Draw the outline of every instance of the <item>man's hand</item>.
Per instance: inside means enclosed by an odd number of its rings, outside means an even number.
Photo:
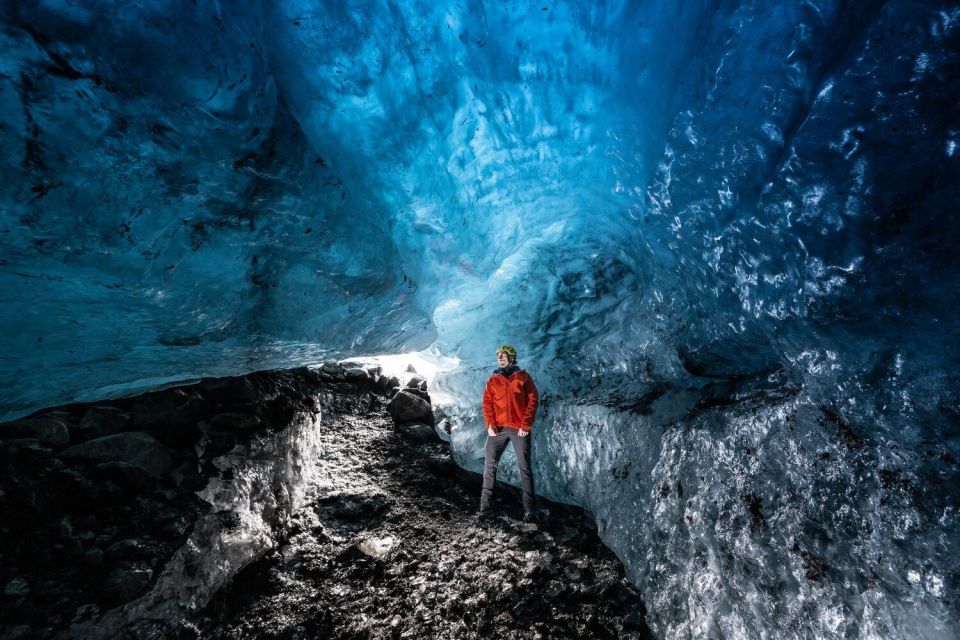
[[[487,426],[487,431],[488,435],[492,437],[497,435],[498,431],[496,427],[494,426]]]
[[[518,436],[521,437],[527,437],[529,434],[529,430],[518,429]]]

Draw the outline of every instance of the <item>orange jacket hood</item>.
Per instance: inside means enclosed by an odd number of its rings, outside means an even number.
[[[532,429],[539,400],[538,391],[530,375],[522,370],[518,370],[507,376],[494,372],[487,382],[483,397],[483,413],[486,426],[497,426],[528,430]]]

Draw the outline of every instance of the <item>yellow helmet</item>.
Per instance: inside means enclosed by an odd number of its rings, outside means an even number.
[[[496,349],[496,355],[498,356],[502,353],[506,353],[510,357],[511,361],[517,361],[517,353],[516,349],[512,346],[508,345],[502,345]]]

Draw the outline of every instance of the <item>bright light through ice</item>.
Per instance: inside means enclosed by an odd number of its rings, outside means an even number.
[[[457,358],[444,356],[433,346],[425,350],[401,354],[393,354],[345,359],[341,363],[354,363],[366,366],[378,365],[382,367],[384,376],[396,376],[403,386],[410,379],[416,375],[426,379],[429,388],[438,374],[451,371],[459,367],[461,361]],[[415,372],[409,370],[411,365]]]

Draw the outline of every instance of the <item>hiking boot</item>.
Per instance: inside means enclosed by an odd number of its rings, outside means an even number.
[[[474,521],[478,523],[492,520],[496,517],[493,509],[487,508],[481,508],[474,516]]]

